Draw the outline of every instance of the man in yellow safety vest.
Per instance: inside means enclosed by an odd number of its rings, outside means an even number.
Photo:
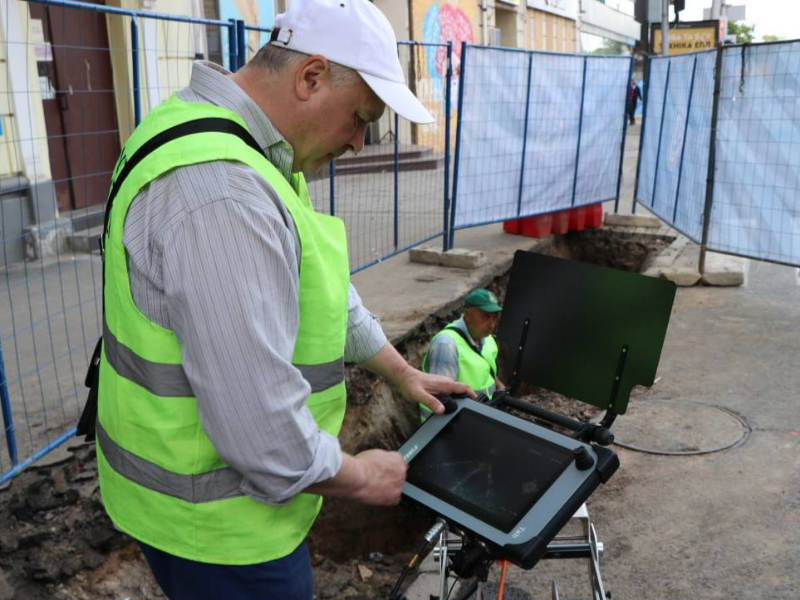
[[[502,309],[494,293],[486,289],[480,288],[473,290],[466,296],[463,315],[448,325],[433,338],[424,359],[422,368],[426,372],[446,376],[466,384],[478,392],[483,392],[490,399],[495,391],[505,389],[502,383],[497,376],[497,362],[498,348],[494,336]],[[420,404],[421,418],[425,418],[432,413],[426,405]]]
[[[344,363],[356,362],[391,381],[409,401],[444,411],[434,394],[471,393],[467,386],[411,368],[387,340],[376,318],[366,310],[350,281],[345,230],[341,220],[314,211],[304,177],[349,150],[361,151],[367,125],[381,117],[386,104],[409,120],[425,124],[433,118],[406,86],[391,24],[369,0],[293,0],[287,12],[277,16],[271,39],[244,68],[233,74],[212,63],[195,62],[189,86],[151,112],[128,139],[113,174],[104,233],[104,312],[96,429],[99,479],[104,506],[115,525],[138,541],[159,584],[171,600],[250,599],[312,600],[311,565],[305,539],[319,511],[323,495],[346,497],[377,506],[397,504],[408,466],[398,453],[374,449],[351,456],[341,451],[337,437],[345,411]]]

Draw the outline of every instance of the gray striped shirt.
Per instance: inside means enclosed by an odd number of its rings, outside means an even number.
[[[124,234],[133,298],[138,308],[151,320],[174,331],[181,345],[183,365],[196,397],[202,426],[224,461],[243,475],[242,491],[260,502],[282,504],[311,484],[334,477],[341,465],[341,452],[337,438],[320,431],[305,404],[311,389],[291,362],[299,318],[299,247],[292,219],[270,185],[250,168],[236,163],[221,161],[181,167],[155,180],[136,197],[126,221]],[[289,180],[294,153],[257,104],[216,65],[197,62],[188,87],[177,94],[182,100],[218,105],[238,113],[274,165]],[[367,311],[351,285],[348,310],[348,326],[345,361],[359,363],[375,355],[387,341],[376,317]]]

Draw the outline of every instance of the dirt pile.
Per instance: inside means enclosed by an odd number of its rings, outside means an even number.
[[[104,563],[111,552],[127,544],[127,540],[115,530],[103,511],[97,485],[94,449],[89,445],[78,445],[60,464],[30,468],[14,479],[8,487],[0,493],[0,520],[3,524],[0,534],[0,577],[0,599],[15,598],[55,598],[55,586],[82,571],[95,569]]]

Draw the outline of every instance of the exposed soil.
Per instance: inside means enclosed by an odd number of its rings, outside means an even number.
[[[0,494],[0,600],[22,599],[29,600],[139,600],[162,597],[135,543],[114,528],[103,511],[98,489],[94,447],[75,442],[62,462],[45,467],[33,467],[18,475]],[[431,521],[406,506],[383,510],[336,499],[327,501],[310,537],[317,598],[385,599]],[[347,369],[348,409],[341,437],[342,447],[351,453],[371,447],[397,448],[419,424],[415,406],[396,400],[390,386],[354,366]],[[631,237],[622,240],[602,231],[567,235],[553,243],[549,252],[557,256],[599,259],[609,266],[638,271],[653,243]],[[419,365],[431,337],[461,312],[455,305],[429,317],[400,341],[397,348],[412,364]],[[581,419],[594,417],[594,409],[544,390],[522,388],[517,395],[555,412]],[[498,277],[487,286],[503,301],[508,274]]]
[[[546,253],[554,256],[637,273],[642,271],[646,261],[671,243],[675,238],[665,235],[641,234],[601,228],[581,231],[572,231],[565,235],[554,237]]]
[[[140,600],[163,597],[135,543],[114,528],[102,507],[96,477],[95,453],[92,445],[81,444],[71,448],[71,456],[55,466],[28,468],[0,493],[0,600]],[[316,597],[322,600],[344,598],[370,600],[386,598],[431,520],[404,506],[388,509],[368,507],[332,498],[327,502],[309,540],[312,551]],[[546,391],[539,391],[525,398],[543,407],[579,418],[588,416],[583,405]]]

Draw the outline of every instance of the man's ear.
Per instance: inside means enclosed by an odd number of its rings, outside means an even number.
[[[330,65],[328,60],[324,57],[320,55],[314,55],[305,60],[296,72],[295,79],[295,91],[298,97],[302,101],[306,101],[310,99],[312,94],[320,89],[323,82],[330,72]]]

